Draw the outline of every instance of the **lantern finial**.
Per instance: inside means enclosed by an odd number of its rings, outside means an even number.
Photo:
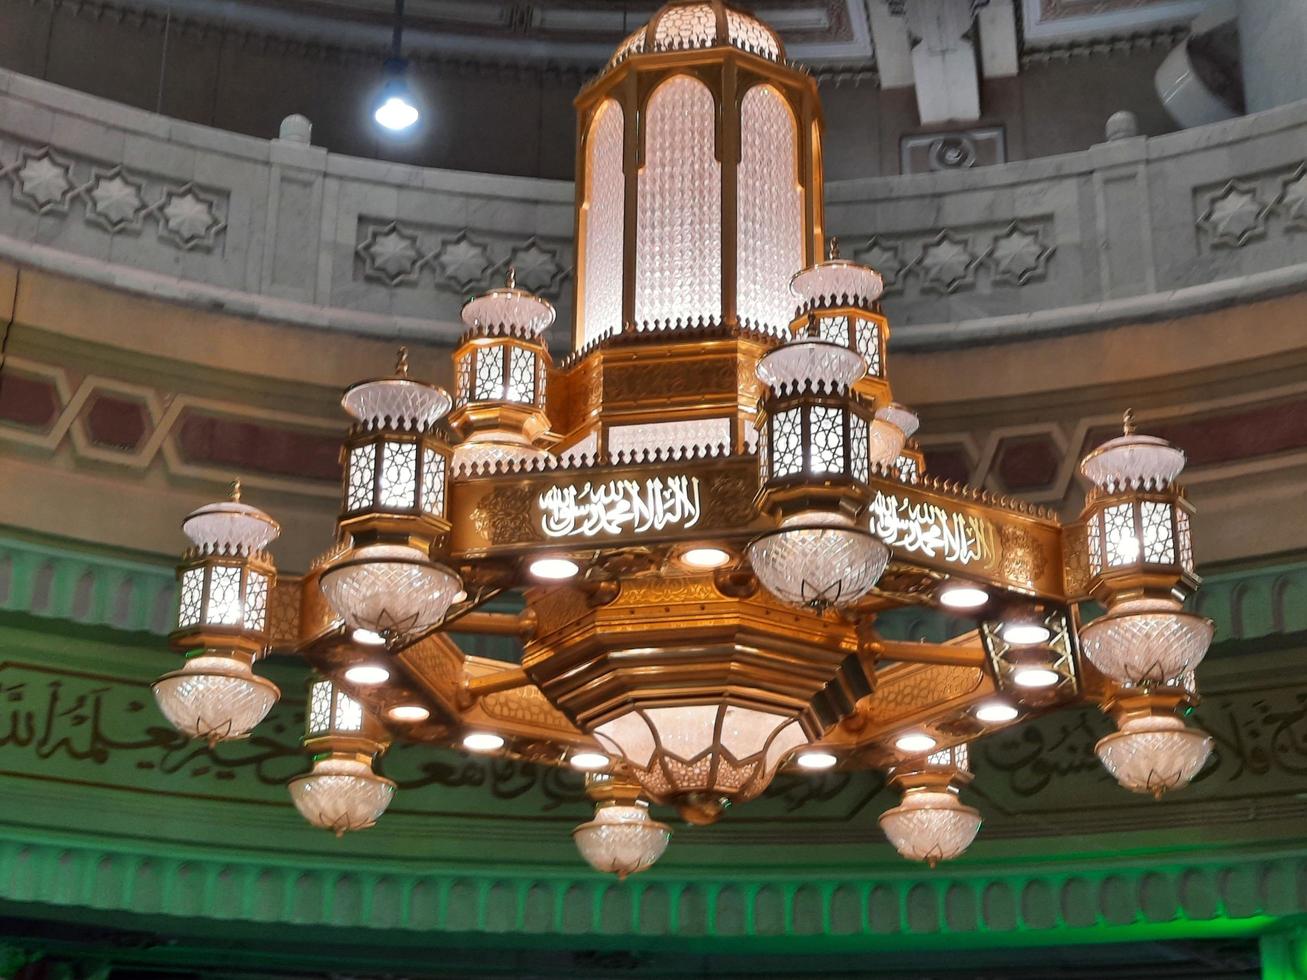
[[[396,375],[400,377],[408,377],[408,351],[406,346],[402,346],[398,348],[396,365],[395,370]]]
[[[832,236],[828,239],[827,248],[827,260],[832,261],[840,258],[838,237]]]
[[[229,499],[233,502],[239,502],[241,498],[241,482],[239,476],[231,481],[228,488],[229,494]]]
[[[506,284],[509,289],[516,288],[516,270],[515,266],[510,264],[508,267],[506,277]]]
[[[1134,434],[1136,430],[1136,426],[1133,408],[1127,408],[1123,414],[1122,422],[1123,434],[1128,436]]]

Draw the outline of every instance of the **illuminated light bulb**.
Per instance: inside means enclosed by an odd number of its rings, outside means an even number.
[[[406,704],[391,707],[388,711],[388,716],[393,720],[401,722],[419,722],[427,720],[431,714],[428,709],[420,705]]]
[[[1014,706],[1001,702],[989,702],[979,705],[975,710],[975,715],[978,720],[988,723],[1003,723],[1013,720],[1019,716],[1019,710]]]
[[[419,111],[412,103],[402,84],[396,88],[389,88],[382,101],[374,111],[374,119],[382,127],[393,132],[402,132],[414,126],[420,117]]]
[[[552,580],[562,580],[574,577],[579,571],[579,566],[568,558],[552,557],[538,559],[532,562],[529,568],[530,574],[537,578]]]
[[[1017,670],[1013,676],[1013,682],[1020,687],[1035,689],[1051,687],[1057,684],[1061,679],[1061,675],[1055,671],[1045,667],[1024,667]]]
[[[935,747],[937,741],[932,737],[922,732],[913,732],[900,736],[895,742],[895,747],[901,751],[913,753],[925,752]]]
[[[389,669],[376,664],[359,664],[347,669],[344,674],[344,679],[350,683],[366,686],[375,686],[386,682],[390,676]]]
[[[496,733],[486,732],[470,732],[464,736],[462,744],[465,749],[475,752],[492,752],[502,748],[505,743],[505,739]]]
[[[384,645],[386,641],[384,637],[379,633],[372,630],[364,629],[354,629],[351,635],[354,642],[365,645]]]
[[[837,756],[828,752],[815,750],[804,752],[798,756],[796,762],[799,767],[808,770],[818,771],[833,768],[838,762]]]
[[[1001,638],[1008,644],[1022,646],[1043,643],[1048,641],[1051,635],[1049,628],[1041,623],[1024,621],[1006,623],[1001,629]]]
[[[939,600],[941,604],[949,608],[964,609],[973,609],[984,605],[990,600],[987,592],[977,587],[963,584],[945,585],[939,594]]]
[[[731,557],[729,553],[722,549],[713,547],[698,547],[687,550],[680,555],[681,563],[694,568],[711,569],[719,567],[728,563]]]
[[[581,751],[572,754],[568,759],[569,763],[573,768],[583,771],[596,771],[605,769],[611,764],[608,756],[602,753],[591,751]]]

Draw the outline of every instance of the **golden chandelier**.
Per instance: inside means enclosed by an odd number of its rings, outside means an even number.
[[[912,440],[918,418],[892,398],[881,276],[823,249],[822,123],[815,81],[785,60],[781,41],[759,21],[716,0],[664,6],[578,96],[577,265],[573,353],[555,365],[542,336],[555,318],[551,304],[509,282],[467,302],[453,362],[454,394],[411,377],[403,353],[393,375],[352,385],[341,401],[353,421],[342,450],[343,492],[335,547],[293,582],[292,646],[312,665],[304,735],[313,770],[291,781],[293,802],[310,822],[340,833],[373,825],[395,792],[373,763],[395,739],[584,769],[596,814],[574,837],[592,866],[624,875],[657,861],[671,833],[647,808],[667,805],[698,824],[760,794],[780,768],[880,768],[903,796],[880,823],[901,854],[932,863],[959,855],[976,835],[981,816],[962,802],[969,742],[1035,715],[1093,700],[1113,715],[1118,730],[1097,743],[1101,760],[1126,789],[1157,794],[1185,785],[1206,762],[1211,740],[1181,720],[1196,698],[1192,672],[1211,642],[1212,623],[1181,608],[1195,588],[1188,503],[1177,483],[1183,452],[1126,428],[1080,463],[1091,488],[1080,521],[1064,525],[1037,508],[929,478]],[[235,495],[191,513],[182,526],[194,545],[179,565],[180,613],[172,643],[188,660],[154,686],[160,708],[180,731],[209,740],[245,737],[280,695],[252,670],[277,630],[270,544],[278,526]],[[974,619],[975,629],[941,644],[892,642],[878,633],[877,614],[901,606],[940,607]],[[449,632],[507,634],[522,642],[519,666],[464,655]],[[521,613],[490,612],[481,607],[515,592]],[[1108,611],[1089,623],[1081,611],[1092,598]]]

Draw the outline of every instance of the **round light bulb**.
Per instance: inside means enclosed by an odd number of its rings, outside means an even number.
[[[359,685],[370,686],[382,684],[389,679],[390,674],[387,668],[376,664],[360,664],[347,669],[344,674],[344,678],[347,682]]]
[[[1016,670],[1013,680],[1016,685],[1026,688],[1045,688],[1053,686],[1060,681],[1061,675],[1050,669],[1042,667],[1027,667]]]
[[[581,751],[572,754],[568,760],[571,767],[584,771],[599,771],[607,768],[610,763],[609,757],[601,753],[592,751]]]
[[[900,736],[895,743],[896,748],[903,752],[918,753],[929,751],[937,744],[934,738],[924,733],[915,732]]]
[[[386,129],[395,132],[403,131],[413,126],[418,120],[420,115],[418,109],[402,95],[394,94],[386,98],[374,111],[374,118],[377,123]]]
[[[808,770],[824,770],[832,768],[838,763],[838,757],[829,752],[814,750],[802,753],[797,758],[796,762],[799,767]]]
[[[495,751],[503,747],[505,739],[496,733],[486,732],[470,732],[464,736],[462,744],[465,749],[475,752],[490,752]]]
[[[1011,705],[1001,702],[988,702],[978,706],[974,712],[977,719],[987,723],[1002,723],[1010,721],[1018,717],[1019,713],[1018,709]]]
[[[714,547],[695,547],[687,550],[680,555],[681,562],[689,567],[705,569],[711,569],[721,567],[730,561],[730,554],[722,549]]]
[[[1041,623],[1021,621],[1008,623],[1003,626],[1001,633],[1002,639],[1010,645],[1029,645],[1047,642],[1051,635],[1049,628]]]
[[[351,635],[354,642],[364,645],[384,645],[386,641],[384,637],[379,633],[372,630],[359,628],[353,630]]]
[[[388,712],[388,716],[394,721],[403,722],[419,722],[427,720],[430,715],[429,710],[421,705],[409,704],[403,704],[391,707]]]
[[[975,586],[956,584],[944,588],[939,594],[939,602],[946,607],[960,609],[973,609],[984,605],[990,600],[987,592]]]
[[[562,580],[574,577],[579,571],[579,566],[570,559],[557,557],[538,559],[532,562],[529,568],[530,574],[537,578],[552,580]]]

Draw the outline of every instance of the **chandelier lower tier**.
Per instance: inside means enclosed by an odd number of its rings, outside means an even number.
[[[782,42],[761,22],[716,0],[675,0],[632,36],[579,98],[575,351],[556,364],[542,336],[556,316],[550,303],[509,281],[468,302],[451,366],[452,392],[410,376],[404,353],[393,374],[353,385],[341,400],[352,422],[342,446],[342,496],[334,544],[303,577],[280,579],[267,549],[279,531],[269,516],[234,498],[196,510],[182,525],[193,545],[179,565],[180,611],[172,643],[188,660],[154,686],[161,710],[181,732],[212,741],[247,736],[281,693],[252,670],[270,650],[299,656],[310,665],[305,742],[313,767],[290,783],[293,801],[309,822],[339,834],[373,826],[397,791],[377,767],[394,741],[452,747],[584,770],[596,811],[573,835],[589,865],[624,877],[658,861],[672,832],[659,809],[705,824],[760,795],[779,770],[882,769],[902,798],[880,821],[896,850],[932,865],[965,852],[982,819],[962,798],[971,778],[967,745],[1029,718],[1089,702],[1101,704],[1117,725],[1096,747],[1106,767],[1129,790],[1156,794],[1181,788],[1203,769],[1211,740],[1185,722],[1213,625],[1181,605],[1197,588],[1181,450],[1126,427],[1081,462],[1090,489],[1080,520],[1065,525],[1042,509],[930,478],[914,440],[918,417],[893,399],[879,274],[823,248],[820,105],[813,79],[785,61]],[[901,606],[940,608],[975,625],[942,644],[892,642],[879,632],[879,616]],[[514,665],[466,655],[451,635],[481,632],[515,638],[521,653]],[[1090,599],[1107,613],[1088,623]]]

